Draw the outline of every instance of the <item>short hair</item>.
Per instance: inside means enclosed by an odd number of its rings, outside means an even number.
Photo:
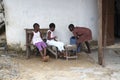
[[[49,28],[55,28],[55,24],[54,23],[50,23]]]
[[[39,27],[40,25],[37,23],[34,23],[33,26],[34,29],[36,25],[37,26]]]
[[[75,25],[71,24],[67,27],[72,28],[74,28],[74,26]]]

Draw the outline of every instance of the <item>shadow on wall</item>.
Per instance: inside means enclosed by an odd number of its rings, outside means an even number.
[[[5,22],[3,21],[1,22],[0,23],[0,34],[1,36],[4,32],[5,34]]]

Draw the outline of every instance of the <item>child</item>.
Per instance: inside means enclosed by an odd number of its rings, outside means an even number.
[[[47,47],[46,43],[42,40],[41,35],[42,37],[40,30],[40,28],[38,27],[40,27],[38,23],[36,23],[33,25],[34,31],[32,32],[32,36],[30,41],[31,43],[31,39],[34,46],[35,45],[38,49],[42,57],[42,59],[44,62],[48,61],[49,56],[46,56],[46,47]],[[43,54],[42,52],[43,49]]]
[[[79,47],[82,42],[86,42],[85,43],[88,49],[88,52],[86,53],[91,53],[91,48],[90,50],[89,42],[88,41],[92,39],[92,33],[90,29],[83,27],[76,27],[72,24],[71,23],[68,27],[69,29],[74,35],[77,41],[76,42],[77,46]]]
[[[56,40],[57,36],[54,35],[55,25],[56,24],[52,23],[49,25],[49,30],[47,32],[47,43],[48,45],[52,45],[56,46],[61,53],[62,54],[64,54],[64,43]]]

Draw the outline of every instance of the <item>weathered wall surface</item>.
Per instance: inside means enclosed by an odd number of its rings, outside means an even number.
[[[40,24],[41,26],[41,28],[48,28],[49,24],[49,23],[54,22],[56,25],[56,35],[58,35],[59,39],[65,43],[69,43],[69,40],[73,33],[69,32],[68,27],[69,24],[72,23],[77,26],[85,26],[91,29],[93,34],[93,40],[97,40],[98,32],[98,22],[97,24],[98,17],[97,0],[4,0],[5,10],[6,31],[6,36],[8,45],[19,44],[24,50],[25,40],[25,28],[32,28],[32,25],[36,22]]]

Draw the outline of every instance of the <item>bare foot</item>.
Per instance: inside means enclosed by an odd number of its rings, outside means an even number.
[[[42,60],[44,62],[48,62],[49,58],[49,56],[44,56]]]

